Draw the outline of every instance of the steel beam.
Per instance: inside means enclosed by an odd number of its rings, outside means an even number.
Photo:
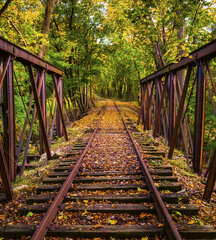
[[[174,129],[172,141],[170,145],[168,156],[168,158],[170,158],[171,160],[172,157],[175,145],[178,134],[178,132],[182,117],[182,114],[184,107],[187,91],[189,84],[191,73],[192,67],[189,67],[187,71],[187,75],[186,76],[184,85],[181,98],[180,101],[177,115],[176,120],[175,128]]]
[[[31,97],[29,103],[27,112],[27,116],[26,116],[24,124],[21,135],[20,136],[20,141],[16,151],[17,159],[17,163],[18,163],[20,155],[22,148],[24,137],[26,129],[28,122],[29,117],[31,110],[33,102],[34,97],[33,93],[31,93]],[[38,72],[35,79],[36,83],[36,86],[39,80],[38,77]]]
[[[63,135],[63,126],[60,115],[60,110],[58,106],[57,108],[56,119],[57,135],[58,137],[62,137]],[[58,78],[57,82],[59,86],[59,91],[58,89],[60,103],[61,107],[62,110],[63,106],[63,80],[60,76],[60,78]]]
[[[204,77],[204,74],[202,64],[204,64],[200,61],[198,68],[197,82],[196,95],[195,117],[194,130],[194,142],[193,163],[193,170],[199,174],[201,173],[203,156],[203,150],[204,134],[204,130],[205,120],[204,122],[205,114],[205,100],[206,90],[205,85],[206,77]],[[206,66],[205,69],[206,71]]]
[[[15,129],[16,129],[15,124],[15,113],[14,96],[14,92],[13,71],[13,63],[11,60],[8,64],[8,60],[4,62],[9,65],[8,66],[3,83],[3,104],[2,108],[3,112],[3,117],[4,135],[4,139],[3,144],[5,152],[5,156],[11,181],[15,180],[15,173],[16,149],[16,145],[15,140],[16,142]]]
[[[171,72],[170,75],[169,93],[169,120],[168,137],[168,142],[169,146],[171,145],[173,134],[173,130],[175,125],[175,121],[176,103],[175,96],[174,81],[176,80],[176,76],[175,74]]]
[[[208,177],[206,185],[205,190],[203,197],[205,200],[210,201],[211,195],[213,191],[215,185],[216,179],[216,149],[212,158],[212,163],[211,168],[210,168]]]
[[[161,93],[160,105],[159,103],[158,113],[155,120],[154,128],[153,137],[156,137],[157,131],[158,133],[158,128],[160,124],[160,118],[162,107],[164,102],[164,98],[165,96],[166,90],[168,83],[168,75],[165,80],[165,81],[162,94]]]
[[[38,117],[40,125],[41,130],[42,132],[44,145],[46,150],[47,157],[50,161],[51,158],[51,155],[48,140],[48,138],[45,125],[40,103],[39,98],[38,91],[36,87],[35,81],[34,80],[34,76],[33,69],[32,65],[29,65],[29,71],[31,84],[34,97],[36,106],[37,108]]]
[[[197,61],[200,59],[205,57],[205,58],[209,60],[215,57],[216,57],[216,40],[213,41],[203,46],[195,51],[191,52],[188,57],[184,58],[182,58],[182,60],[177,63],[174,63],[169,65],[150,75],[142,79],[141,82],[142,83],[149,81],[153,81],[154,79],[158,77],[159,78],[169,74],[170,72],[174,71],[178,71],[185,68],[187,66],[195,66]]]
[[[42,80],[41,93],[39,94],[40,96],[40,100],[42,113],[44,121],[45,129],[47,129],[47,123],[46,106],[46,74],[44,70],[41,74]],[[42,154],[46,151],[45,150],[43,142],[43,136],[41,130],[39,131],[40,145],[40,154]]]
[[[0,174],[4,191],[6,195],[6,199],[9,200],[13,199],[12,198],[13,193],[12,190],[11,181],[8,170],[8,166],[6,160],[2,146],[1,141],[0,142]]]
[[[9,64],[11,60],[11,55],[8,55],[7,60],[5,62],[5,66],[4,64],[3,70],[0,76],[0,89],[1,89],[3,82],[4,79],[8,68]]]
[[[16,60],[24,64],[25,65],[34,64],[34,67],[38,68],[42,68],[46,69],[49,73],[55,73],[59,75],[63,75],[63,71],[49,63],[40,58],[33,54],[14,44],[10,42],[2,37],[0,37],[0,52],[8,54],[9,53],[14,56],[15,56]]]

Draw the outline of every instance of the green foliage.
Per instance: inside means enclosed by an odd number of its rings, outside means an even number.
[[[42,43],[47,45],[46,60],[64,70],[64,96],[67,108],[73,109],[84,105],[85,97],[90,96],[90,86],[97,95],[108,97],[114,97],[126,100],[137,100],[140,92],[139,85],[139,80],[153,72],[165,64],[178,61],[181,57],[185,57],[190,52],[215,38],[216,34],[216,12],[215,1],[197,1],[191,0],[181,1],[165,0],[161,1],[149,0],[145,1],[133,0],[84,0],[58,1],[52,17],[49,34],[44,36],[41,32],[45,10],[45,1],[35,0],[18,0],[12,2],[1,18],[0,27],[0,35],[36,54],[39,52]],[[30,93],[30,85],[25,67],[18,64],[15,67],[17,78],[20,84],[25,104],[29,103]],[[212,147],[214,146],[215,134],[212,128],[216,129],[214,113],[211,108],[206,108],[206,125],[207,133],[205,141]],[[20,131],[25,119],[25,110],[16,86],[15,92],[17,124]],[[195,95],[193,95],[189,107],[189,122],[194,123]],[[47,74],[47,98],[52,99],[52,80]],[[207,100],[210,105],[209,97],[207,92]],[[4,1],[0,1],[1,8]],[[37,126],[33,131],[37,133]]]

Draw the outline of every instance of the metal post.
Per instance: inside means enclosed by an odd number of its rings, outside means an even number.
[[[209,201],[215,185],[216,179],[216,151],[215,149],[214,155],[212,159],[212,163],[208,177],[206,185],[205,190],[203,197],[205,200]]]
[[[5,152],[5,156],[7,163],[8,168],[11,181],[15,180],[15,162],[16,158],[15,149],[16,145],[15,141],[16,137],[15,136],[15,113],[14,96],[14,92],[13,71],[13,63],[11,60],[8,64],[7,73],[6,71],[5,78],[3,84],[3,104],[2,108],[3,112],[3,116],[4,136],[4,142],[3,144]]]
[[[170,74],[170,78],[169,93],[169,122],[168,137],[168,141],[169,147],[171,144],[173,135],[173,131],[175,124],[175,120],[176,104],[174,87],[174,83],[176,76],[175,74],[171,72]]]
[[[191,74],[192,67],[189,67],[187,71],[187,73],[183,89],[181,99],[179,105],[179,107],[177,115],[175,127],[173,135],[173,138],[170,147],[168,155],[168,159],[169,157],[171,160],[173,153],[174,149],[176,140],[178,135],[178,130],[181,122],[183,109],[184,109],[184,105],[186,97],[187,90],[189,85],[189,82]]]
[[[40,96],[41,108],[44,121],[45,129],[47,129],[47,123],[46,116],[47,118],[46,111],[46,74],[44,70],[41,74],[43,79],[41,91]],[[41,130],[40,130],[39,134],[40,140],[40,154],[42,154],[46,151],[45,150],[43,142],[43,138]],[[40,73],[38,77],[40,80]]]
[[[0,174],[4,191],[6,195],[6,199],[9,200],[13,199],[12,198],[13,193],[12,191],[11,180],[9,175],[7,163],[5,157],[4,152],[2,148],[1,141],[0,144]]]
[[[201,173],[203,156],[203,152],[204,132],[204,128],[205,120],[204,122],[205,114],[205,94],[206,96],[205,80],[204,73],[202,69],[202,64],[204,64],[200,61],[198,68],[197,82],[196,95],[195,119],[194,128],[194,142],[193,163],[193,170],[199,174]],[[206,70],[206,66],[203,66],[204,71]]]
[[[156,79],[155,94],[155,119],[153,120],[155,120],[158,113],[159,105],[159,88],[158,83],[159,81],[160,80]],[[160,134],[160,129],[159,127],[157,134]],[[154,130],[155,126],[153,126],[153,128]]]
[[[47,157],[50,161],[51,158],[51,155],[48,140],[48,138],[44,122],[44,120],[43,116],[39,99],[38,93],[34,79],[34,77],[33,68],[31,64],[29,67],[29,69],[30,79],[32,87],[32,89],[34,96],[35,102],[37,109],[38,116],[41,130],[42,132],[44,145],[46,150]]]
[[[143,102],[142,109],[142,122],[144,125],[145,121],[145,109],[146,103],[145,102],[146,96],[145,98],[146,88],[146,84],[144,84],[142,85],[143,93],[143,97],[142,104]]]
[[[158,128],[160,124],[160,118],[162,107],[164,103],[164,99],[166,91],[166,90],[168,83],[168,76],[166,76],[165,82],[164,84],[163,91],[161,95],[160,104],[159,103],[158,113],[155,120],[154,128],[153,137],[156,137],[157,131],[158,133]]]
[[[152,100],[153,93],[154,87],[154,81],[153,83],[149,82],[151,83],[147,83],[147,93],[148,101],[147,105],[146,114],[145,129],[148,130],[151,128],[151,108],[150,108]]]
[[[59,107],[57,107],[56,122],[57,131],[57,135],[58,137],[62,137],[63,135],[63,127],[60,117]],[[61,77],[57,79],[57,85],[59,85],[59,89],[58,94],[59,92],[59,97],[61,108],[63,107],[63,85],[62,87],[63,81]]]

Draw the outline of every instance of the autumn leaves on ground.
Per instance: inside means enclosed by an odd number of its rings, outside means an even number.
[[[36,201],[34,197],[38,194],[42,181],[50,181],[55,174],[54,170],[57,165],[62,167],[70,165],[63,165],[65,156],[72,153],[71,149],[76,146],[76,151],[84,145],[92,134],[92,130],[96,127],[103,111],[100,107],[105,106],[104,113],[97,133],[80,169],[80,174],[72,186],[72,190],[66,195],[66,200],[62,209],[57,215],[53,222],[56,227],[68,225],[82,225],[91,228],[100,229],[102,225],[113,226],[121,225],[132,226],[156,226],[160,227],[163,225],[155,214],[150,211],[154,207],[151,202],[147,201],[142,203],[142,207],[149,210],[142,211],[138,210],[124,212],[133,205],[136,210],[137,204],[133,203],[121,202],[121,206],[113,200],[129,197],[140,198],[149,193],[140,174],[141,170],[131,143],[117,110],[113,102],[109,100],[105,100],[97,103],[97,107],[89,111],[88,115],[68,126],[70,140],[66,142],[62,139],[58,139],[52,147],[58,154],[60,158],[51,161],[37,169],[26,171],[24,178],[18,180],[14,184],[14,188],[16,195],[13,200],[6,204],[1,204],[1,212],[0,219],[1,227],[18,224],[35,226],[39,224],[45,212],[37,213],[35,209],[44,206],[47,210],[47,205],[53,201],[51,195],[55,195],[56,191],[50,192],[50,189],[61,186],[61,182],[67,174],[66,170],[61,173],[61,177],[57,177],[56,183],[49,184],[49,190],[40,190],[40,194]],[[163,157],[152,159],[146,162],[150,171],[157,171],[156,166],[169,168],[169,165],[173,167],[174,176],[166,179],[173,179],[177,176],[178,182],[182,184],[182,190],[177,193],[179,197],[182,196],[182,204],[184,201],[184,196],[189,195],[190,203],[196,205],[198,209],[198,215],[182,214],[180,210],[171,212],[172,218],[176,224],[185,225],[185,226],[194,224],[203,225],[212,225],[216,228],[216,196],[214,192],[211,203],[204,202],[201,197],[204,189],[201,178],[192,173],[185,166],[185,160],[182,154],[176,151],[173,160],[168,160],[164,155],[168,149],[164,144],[161,138],[153,139],[150,131],[143,132],[142,126],[137,126],[138,106],[134,103],[117,102],[125,119],[129,125],[137,144],[144,157],[148,158],[148,151],[159,151]],[[162,196],[168,196],[173,192],[170,190],[160,190]],[[78,154],[67,158],[67,162],[71,159],[74,161],[78,159]],[[157,187],[161,187],[157,176],[155,176],[155,183]],[[150,144],[144,148],[142,147],[143,141]],[[95,210],[102,207],[108,209],[105,211]],[[26,204],[30,202],[30,198],[33,204],[31,208]],[[172,204],[167,203],[167,208],[172,208]],[[169,183],[165,179],[164,184]],[[122,174],[116,176],[117,172]],[[123,206],[122,211],[118,210]],[[175,182],[172,186],[177,186]]]

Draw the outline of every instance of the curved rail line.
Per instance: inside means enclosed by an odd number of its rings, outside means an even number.
[[[61,188],[56,196],[53,201],[41,222],[34,233],[31,238],[31,240],[41,240],[45,237],[49,227],[56,215],[58,210],[61,208],[61,205],[65,197],[65,196],[69,190],[72,183],[76,177],[81,166],[84,158],[94,138],[106,109],[106,106],[105,106],[102,114],[95,129],[90,138],[84,150],[76,164],[69,174]]]
[[[144,177],[146,183],[152,195],[155,204],[156,210],[161,220],[162,222],[163,220],[165,230],[169,238],[169,239],[174,240],[174,239],[178,240],[183,239],[175,226],[175,225],[166,207],[164,202],[161,197],[159,192],[155,185],[152,177],[142,157],[140,152],[137,147],[133,138],[130,132],[118,107],[114,101],[114,103],[118,111],[123,123],[132,143],[141,167]]]

